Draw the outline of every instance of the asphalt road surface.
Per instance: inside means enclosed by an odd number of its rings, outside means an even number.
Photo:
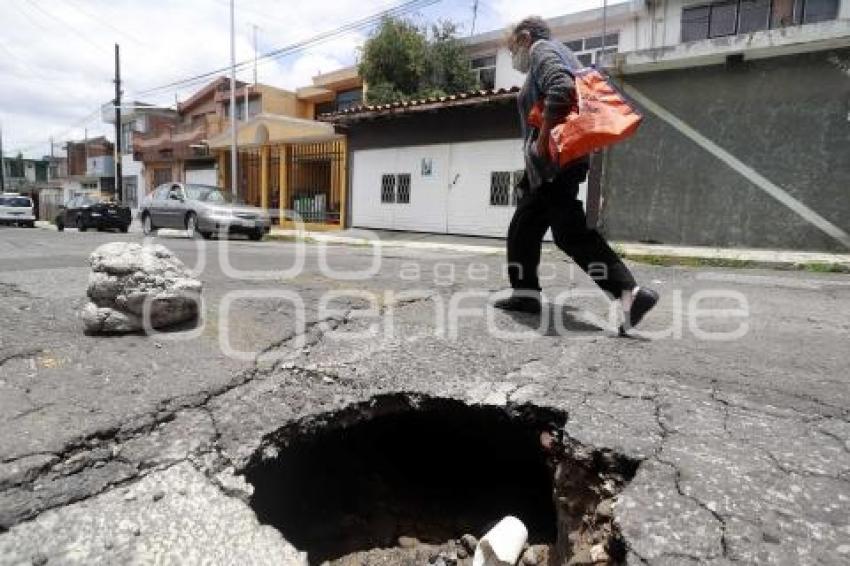
[[[506,287],[500,256],[398,249],[305,245],[289,242],[197,242],[178,236],[156,239],[197,269],[204,286],[205,312],[201,326],[161,335],[85,336],[77,313],[86,301],[87,257],[100,243],[142,240],[142,235],[4,228],[0,235],[0,563],[298,563],[297,550],[274,528],[261,524],[245,501],[250,489],[241,474],[256,455],[272,450],[276,432],[309,418],[324,423],[377,396],[400,392],[495,406],[526,404],[566,411],[569,442],[602,454],[614,454],[638,463],[637,473],[618,498],[614,513],[633,564],[848,564],[850,554],[850,277],[836,274],[634,266],[640,283],[659,289],[663,300],[632,338],[618,338],[605,301],[588,279],[556,253],[546,254],[545,289],[550,300],[545,321],[530,315],[511,316],[486,308],[489,293]]]

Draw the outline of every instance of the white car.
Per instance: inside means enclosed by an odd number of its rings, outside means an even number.
[[[19,226],[34,227],[36,219],[34,213],[34,208],[32,200],[28,196],[23,196],[17,193],[3,193],[0,197],[0,224],[15,224]]]

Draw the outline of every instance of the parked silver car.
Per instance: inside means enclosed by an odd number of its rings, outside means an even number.
[[[238,233],[247,235],[251,240],[259,240],[270,231],[270,218],[265,210],[233,201],[232,194],[228,191],[214,186],[194,184],[168,183],[158,186],[145,201],[141,208],[140,217],[145,235],[151,235],[161,228],[185,229],[191,238],[199,236],[207,238],[220,233]]]

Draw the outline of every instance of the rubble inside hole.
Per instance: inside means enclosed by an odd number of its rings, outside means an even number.
[[[507,514],[520,518],[529,530],[529,547],[522,556],[521,564],[619,564],[625,562],[625,548],[612,516],[615,497],[636,472],[637,463],[609,452],[585,448],[561,435],[568,415],[552,409],[530,405],[469,405],[457,400],[406,394],[376,396],[367,402],[292,423],[271,434],[243,472],[255,489],[250,503],[262,523],[275,526],[292,545],[307,553],[310,565],[352,566],[361,564],[471,566],[474,547],[469,548],[469,538],[481,536]],[[541,443],[541,434],[551,434],[555,441]]]

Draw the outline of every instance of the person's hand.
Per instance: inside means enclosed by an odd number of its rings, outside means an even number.
[[[551,160],[550,151],[550,144],[552,125],[544,120],[536,142],[536,150],[539,158],[545,162],[549,162]]]

